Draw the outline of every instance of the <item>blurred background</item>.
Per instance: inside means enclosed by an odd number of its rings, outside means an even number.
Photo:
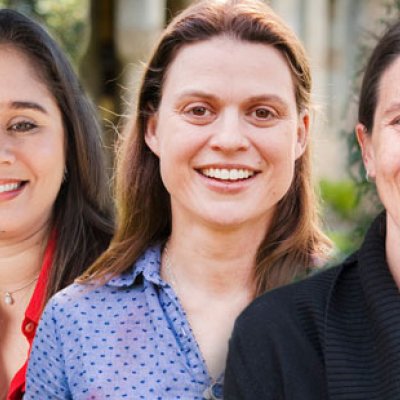
[[[338,259],[342,258],[357,247],[367,225],[380,206],[372,185],[365,181],[359,152],[354,139],[353,130],[356,120],[357,97],[364,64],[377,38],[391,21],[400,17],[400,0],[265,0],[296,32],[306,47],[313,68],[315,115],[313,131],[313,142],[315,157],[315,176],[316,184],[323,198],[322,214],[329,234],[336,244]],[[112,150],[123,115],[133,110],[132,99],[139,82],[141,70],[161,30],[176,13],[191,4],[195,0],[0,0],[0,7],[17,9],[43,23],[68,54],[84,86],[97,106],[104,125],[105,141],[110,149],[111,160]]]

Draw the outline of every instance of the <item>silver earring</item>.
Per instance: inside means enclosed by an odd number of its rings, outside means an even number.
[[[367,182],[371,182],[370,181],[369,171],[367,169],[365,173],[365,178]]]

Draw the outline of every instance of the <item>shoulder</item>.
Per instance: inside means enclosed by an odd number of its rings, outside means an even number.
[[[261,316],[270,319],[276,316],[280,319],[285,317],[281,314],[284,311],[289,313],[284,315],[290,315],[293,308],[297,308],[299,304],[307,305],[310,310],[315,309],[315,311],[323,309],[327,299],[330,288],[340,273],[343,266],[339,265],[317,273],[314,275],[299,282],[293,283],[270,291],[262,295],[253,301],[251,305],[243,312],[238,321],[244,323],[249,319],[258,318]]]
[[[46,306],[46,315],[50,315],[57,320],[61,320],[65,319],[65,324],[71,324],[74,316],[78,321],[89,320],[91,317],[99,315],[103,316],[115,312],[119,313],[129,305],[132,309],[138,304],[143,304],[145,298],[144,287],[147,281],[153,283],[158,283],[159,279],[159,265],[160,245],[154,245],[146,250],[132,266],[120,274],[111,277],[105,282],[99,283],[94,280],[89,282],[79,283],[76,282],[66,287],[57,293],[51,298]]]
[[[89,284],[73,283],[60,291],[53,296],[49,301],[47,307],[52,307],[50,308],[56,309],[75,304],[79,303],[82,304],[89,301],[95,297],[106,289],[104,285],[98,286],[93,284]]]
[[[335,294],[338,284],[341,288],[343,278],[347,282],[357,269],[357,257],[353,256],[340,265],[320,272],[302,281],[273,290],[257,298],[237,319],[230,342],[226,376],[227,398],[232,399],[239,398],[235,393],[241,390],[246,394],[248,399],[274,399],[281,398],[318,399],[327,398],[325,380],[325,336],[328,305]]]
[[[327,307],[333,293],[342,280],[353,274],[354,267],[357,263],[357,254],[353,254],[341,264],[324,270],[304,280],[279,288],[272,290],[253,301],[238,318],[235,325],[236,332],[257,332],[253,335],[263,335],[274,336],[278,339],[289,335],[300,335],[305,331],[311,332],[311,337],[322,337]]]
[[[112,283],[108,282],[103,284],[95,283],[74,283],[66,287],[57,293],[50,299],[45,308],[46,313],[51,313],[52,317],[58,320],[66,318],[66,322],[71,321],[71,317],[74,316],[80,320],[88,318],[92,315],[96,315],[96,310],[99,312],[111,312],[116,309],[124,306],[142,291],[142,282],[139,278],[135,281],[127,281],[125,277],[116,277]]]

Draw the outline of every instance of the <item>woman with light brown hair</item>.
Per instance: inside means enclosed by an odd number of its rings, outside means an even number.
[[[43,318],[30,360],[27,400],[40,396],[63,399],[98,398],[220,398],[228,339],[236,316],[256,296],[273,287],[287,283],[307,272],[329,244],[319,228],[310,174],[309,119],[311,80],[308,62],[298,39],[268,7],[259,1],[222,1],[203,1],[191,7],[174,19],[164,32],[145,70],[134,119],[128,126],[119,155],[117,175],[117,231],[111,245],[80,280],[52,299]]]

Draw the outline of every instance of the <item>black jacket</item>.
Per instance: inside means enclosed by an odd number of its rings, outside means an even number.
[[[237,320],[231,340],[225,377],[225,400],[245,400],[279,399],[292,400],[383,400],[400,399],[400,298],[399,291],[388,269],[385,254],[385,215],[381,214],[373,223],[359,251],[347,259],[344,263],[305,280],[270,292],[254,301]]]

